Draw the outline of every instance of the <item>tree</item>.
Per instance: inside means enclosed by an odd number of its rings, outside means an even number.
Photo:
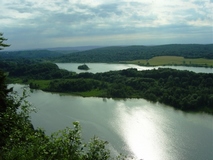
[[[8,89],[6,83],[5,84],[6,76],[0,69],[0,113],[3,112],[5,112],[7,107],[8,107],[8,103],[7,105],[8,102],[7,97],[10,91],[11,93],[12,89]]]
[[[3,50],[2,46],[3,47],[9,47],[10,45],[4,43],[4,41],[8,40],[3,37],[3,33],[0,33],[0,50]]]
[[[6,74],[2,71],[0,69],[0,127],[1,125],[0,134],[1,139],[0,142],[0,150],[4,144],[5,146],[5,138],[7,137],[7,133],[5,132],[9,131],[8,126],[9,125],[5,125],[4,116],[7,114],[5,114],[9,106],[11,106],[11,100],[12,99],[8,98],[9,94],[12,90],[12,88],[10,89],[8,89],[6,83],[5,84],[6,78]],[[9,45],[2,43],[7,39],[4,38],[2,33],[0,33],[0,49],[0,50],[4,49],[2,48],[1,47],[8,47]],[[15,106],[14,104],[13,106]]]
[[[5,73],[0,70],[0,112],[4,112],[6,109],[7,105],[6,102],[7,104],[6,98],[8,94],[11,90],[9,89],[7,89],[7,85],[5,83],[5,77],[6,79]],[[0,33],[0,46],[0,50],[4,49],[2,48],[1,47],[8,47],[9,45],[2,43],[6,40],[8,40],[4,38],[2,33]]]

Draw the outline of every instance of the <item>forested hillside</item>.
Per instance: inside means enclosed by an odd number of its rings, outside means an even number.
[[[198,44],[172,44],[168,45],[148,46],[137,46],[109,47],[101,48],[69,54],[56,59],[57,62],[84,62],[82,63],[91,62],[111,62],[128,61],[140,59],[145,59],[147,60],[156,56],[181,56],[187,58],[202,58],[213,59],[213,44],[204,45]]]
[[[18,59],[22,58],[29,59],[47,59],[55,57],[60,57],[58,56],[64,55],[60,52],[45,50],[27,50],[25,51],[8,51],[10,52],[6,51],[0,52],[0,58],[5,59]]]
[[[18,59],[22,58],[29,59],[42,59],[49,60],[57,62],[79,62],[83,63],[90,62],[112,62],[129,61],[141,59],[148,60],[154,57],[159,56],[180,56],[186,58],[200,58],[213,59],[213,44],[204,45],[198,44],[171,44],[169,45],[145,46],[120,46],[108,47],[98,48],[80,51],[75,50],[71,51],[56,50],[52,49],[46,50],[39,50],[17,51],[0,51],[0,59]]]
[[[65,70],[61,69],[60,70],[56,64],[48,62],[42,62],[34,60],[20,59],[16,59],[18,60],[7,60],[1,61],[0,66],[1,69],[9,74],[10,77],[20,77],[26,80],[27,79],[48,79],[64,78],[68,78],[71,76],[69,75],[76,74]]]

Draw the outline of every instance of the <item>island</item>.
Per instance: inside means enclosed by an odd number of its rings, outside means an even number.
[[[85,64],[78,66],[78,69],[81,70],[89,70],[89,67]]]

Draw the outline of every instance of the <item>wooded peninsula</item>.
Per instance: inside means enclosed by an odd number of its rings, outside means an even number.
[[[12,83],[16,82],[20,83],[29,84],[30,88],[35,89],[40,89],[46,91],[53,92],[66,93],[88,97],[92,96],[96,97],[117,98],[143,98],[153,102],[160,102],[174,107],[174,108],[186,111],[200,111],[213,114],[213,73],[196,73],[188,71],[182,71],[173,69],[163,68],[141,71],[133,68],[119,71],[111,71],[103,73],[97,73],[95,74],[86,72],[79,74],[58,68],[56,64],[48,62],[40,62],[23,59],[11,62],[12,61],[5,61],[0,64],[0,67],[9,74],[9,79],[8,83]]]

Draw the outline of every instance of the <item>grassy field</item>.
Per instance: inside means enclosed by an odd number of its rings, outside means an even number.
[[[48,87],[51,80],[29,80],[28,83],[33,83],[39,85],[40,90],[41,89],[44,89]]]
[[[93,90],[85,92],[76,92],[72,94],[77,95],[85,97],[102,97],[103,93],[104,93],[103,90],[101,90],[93,89]]]
[[[158,66],[163,65],[177,65],[194,66],[212,67],[213,67],[213,59],[206,59],[202,58],[190,59],[182,57],[176,56],[156,56],[158,57],[154,57],[151,59],[147,60],[141,59],[143,60],[126,61],[124,62],[127,63],[142,65]]]

